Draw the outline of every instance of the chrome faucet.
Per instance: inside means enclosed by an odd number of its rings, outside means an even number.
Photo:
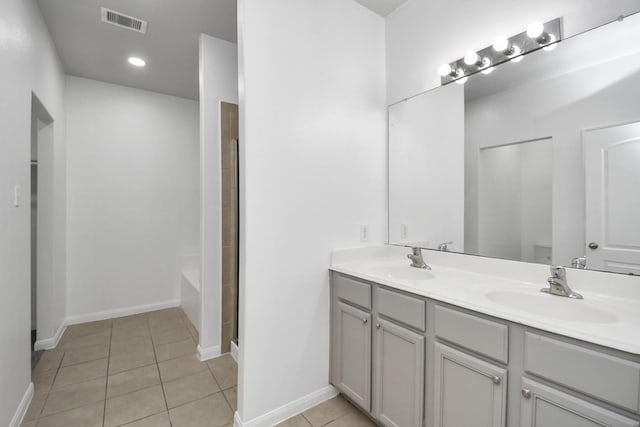
[[[586,269],[587,260],[586,256],[580,256],[582,257],[577,257],[572,259],[571,263],[573,268],[584,269]]]
[[[429,270],[431,270],[431,267],[426,264],[423,259],[422,255],[421,248],[417,247],[413,247],[412,250],[412,254],[408,254],[407,257],[408,258],[412,261],[411,266],[411,267],[424,269]]]
[[[567,283],[565,267],[560,266],[550,266],[551,276],[547,280],[549,284],[549,288],[542,288],[540,292],[548,293],[554,295],[566,297],[574,299],[583,299],[583,296],[573,291]]]
[[[438,246],[438,250],[441,251],[448,251],[448,245],[450,245],[454,243],[451,241],[447,242],[444,242],[439,244]]]

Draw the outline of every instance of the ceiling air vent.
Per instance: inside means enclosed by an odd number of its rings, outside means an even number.
[[[108,23],[115,25],[119,27],[124,28],[144,34],[146,33],[147,23],[146,21],[102,7],[101,10],[102,21]]]

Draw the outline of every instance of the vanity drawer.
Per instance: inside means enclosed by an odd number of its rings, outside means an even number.
[[[504,363],[508,363],[508,326],[506,325],[436,305],[435,310],[435,332],[436,336],[466,348],[480,354]]]
[[[528,332],[525,335],[525,351],[524,368],[528,372],[600,399],[636,412],[640,412],[640,364],[619,358],[605,353],[599,352],[536,334]]]
[[[424,300],[412,297],[406,295],[381,288],[375,288],[378,314],[379,313],[422,331],[425,331],[426,319],[426,303]]]
[[[353,303],[370,310],[371,308],[371,286],[367,283],[339,274],[334,275],[335,281],[334,285],[336,294],[340,299]]]

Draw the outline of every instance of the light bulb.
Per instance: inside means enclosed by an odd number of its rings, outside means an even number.
[[[519,56],[521,53],[521,49],[518,45],[514,45],[512,46],[513,52],[509,57],[513,59],[510,59],[511,62],[516,63],[520,62],[524,57],[525,56]]]
[[[487,75],[493,72],[494,71],[494,67],[492,66],[487,68],[486,68],[481,71],[481,73]]]
[[[455,80],[457,84],[462,84],[466,83],[466,82],[468,78],[468,77],[464,76],[466,77],[463,77],[457,80]]]
[[[481,63],[481,59],[479,55],[475,52],[469,52],[464,56],[464,61],[466,65],[476,65]]]
[[[551,34],[549,36],[549,43],[542,49],[546,51],[551,51],[555,49],[558,45],[558,43],[556,43],[557,39],[555,35]]]
[[[143,67],[147,64],[146,63],[143,59],[136,57],[129,57],[128,60],[129,63],[134,66],[139,67]]]
[[[527,29],[527,34],[530,38],[534,38],[534,39],[539,37],[543,34],[544,30],[544,25],[541,23],[536,21],[536,22],[531,23]]]
[[[498,52],[503,52],[508,51],[510,47],[508,39],[504,37],[497,37],[494,41],[493,45],[493,49]]]
[[[443,77],[454,74],[453,73],[453,70],[451,66],[448,64],[443,64],[439,67],[438,71],[439,75]]]

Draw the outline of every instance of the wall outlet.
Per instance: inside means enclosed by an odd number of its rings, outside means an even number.
[[[400,237],[401,239],[405,239],[408,238],[408,225],[406,224],[401,224],[400,227]]]
[[[367,242],[369,238],[369,233],[368,226],[367,224],[363,224],[361,225],[360,226],[360,241],[363,242]]]

